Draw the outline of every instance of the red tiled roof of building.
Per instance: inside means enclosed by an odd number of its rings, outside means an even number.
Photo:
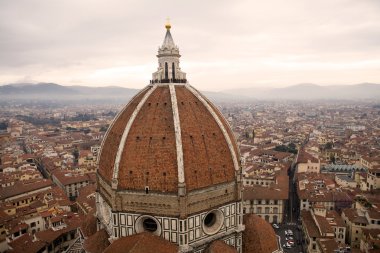
[[[51,222],[54,223],[55,222],[59,222],[63,220],[63,217],[61,216],[55,216],[51,218]]]
[[[20,231],[24,229],[26,230],[29,226],[28,224],[24,223],[19,223],[21,224],[17,224],[17,225],[12,227],[12,229],[8,232],[11,234],[15,233],[16,232]]]
[[[368,216],[373,219],[380,219],[380,209],[378,208],[370,208],[368,211]]]
[[[44,242],[37,240],[38,241],[33,241],[33,237],[32,236],[28,234],[24,234],[15,240],[9,243],[10,246],[13,250],[9,252],[16,253],[22,253],[29,252],[33,253],[38,252],[45,247],[47,246]]]
[[[380,229],[367,229],[363,228],[363,230],[362,228],[363,234],[368,235],[366,236],[370,235],[374,238],[375,238],[380,235]]]
[[[319,232],[318,228],[314,221],[314,220],[310,211],[302,210],[301,213],[301,217],[303,226],[305,227],[309,237],[313,237],[320,238],[321,236]]]
[[[88,185],[79,189],[79,194],[76,200],[76,202],[80,207],[80,208],[84,209],[84,213],[94,212],[96,208],[95,205],[95,197],[96,185],[92,184],[94,185]]]
[[[63,234],[68,232],[71,231],[75,230],[80,227],[81,224],[83,219],[83,216],[76,215],[72,213],[69,213],[67,217],[68,218],[64,218],[64,222],[66,225],[66,227],[62,227],[61,229],[57,230],[50,229],[38,232],[35,234],[38,239],[45,242],[49,243],[53,243],[52,242]]]
[[[347,208],[342,210],[342,214],[344,214],[348,219],[349,220],[352,222],[353,222],[353,220],[359,216],[356,210],[351,208]]]
[[[296,163],[308,163],[309,160],[312,163],[318,163],[319,161],[319,160],[310,154],[303,150],[300,150],[298,156],[297,155],[297,159]]]
[[[87,238],[86,239],[84,243],[84,249],[89,253],[100,253],[104,252],[106,248],[110,245],[110,243],[108,239],[109,237],[105,229],[101,229],[92,235]]]
[[[317,243],[319,244],[322,253],[331,253],[335,250],[339,249],[339,245],[338,244],[335,240],[336,239],[317,239]]]
[[[245,200],[262,199],[281,200],[285,200],[289,198],[289,196],[288,177],[284,177],[281,176],[277,177],[278,181],[278,184],[271,184],[269,187],[265,187],[260,185],[252,185],[244,187],[243,194],[243,199]]]
[[[15,197],[24,193],[27,193],[33,191],[39,190],[45,188],[52,187],[53,183],[51,180],[47,179],[36,179],[38,180],[21,181],[17,181],[14,185],[0,189],[0,200],[3,200],[11,197]]]
[[[332,233],[333,235],[334,231],[334,230],[329,223],[325,217],[317,215],[315,215],[315,218],[318,224],[317,225],[319,228],[321,233],[324,235],[328,233],[330,234]]]
[[[97,221],[96,217],[92,214],[87,214],[84,219],[82,224],[81,225],[81,229],[83,233],[86,237],[90,236],[96,233],[97,231]]]
[[[255,156],[267,156],[275,158],[279,160],[282,160],[288,157],[294,156],[293,155],[292,153],[277,151],[273,150],[255,149],[250,154],[250,155]]]
[[[79,183],[83,182],[90,181],[90,178],[88,174],[81,175],[81,174],[70,172],[72,171],[63,171],[57,170],[53,172],[53,175],[61,184],[66,186],[67,185]]]
[[[220,240],[215,240],[217,241],[213,241],[205,251],[205,253],[222,253],[220,252],[227,253],[237,253],[236,249],[233,247]]]
[[[115,241],[109,246],[105,249],[104,253],[145,253],[149,252],[162,253],[178,253],[178,246],[168,241],[161,237],[152,234],[148,232],[141,233],[130,236],[120,238]]]
[[[331,211],[327,211],[327,213],[326,217],[332,219],[333,219],[333,221],[334,224],[331,224],[338,227],[345,227],[345,225],[344,221],[340,215],[339,215],[337,211],[333,210]],[[335,224],[337,225],[334,225]]]
[[[261,218],[254,214],[245,214],[244,219],[245,229],[243,233],[243,253],[267,253],[272,252],[278,249],[278,242],[274,231],[271,225],[267,222]]]

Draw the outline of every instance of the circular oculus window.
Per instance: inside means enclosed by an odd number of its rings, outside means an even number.
[[[211,235],[216,233],[220,230],[224,223],[224,217],[223,213],[219,210],[212,210],[212,211],[206,214],[203,220],[203,222],[202,226],[203,230],[206,234]]]
[[[159,222],[158,221],[158,220],[151,216],[143,215],[144,216],[140,216],[136,221],[135,225],[135,229],[137,233],[145,232],[149,232],[159,236],[161,235],[161,227]]]

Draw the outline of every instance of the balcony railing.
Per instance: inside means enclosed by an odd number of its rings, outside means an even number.
[[[187,79],[160,79],[162,80],[158,79],[154,79],[156,80],[150,80],[150,84],[161,83],[187,83]]]

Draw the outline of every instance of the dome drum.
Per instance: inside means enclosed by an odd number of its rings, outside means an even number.
[[[180,217],[184,218],[193,213],[197,213],[206,211],[211,207],[220,206],[224,204],[239,201],[239,197],[237,193],[237,186],[234,182],[226,183],[216,186],[191,192],[182,197],[172,193],[159,193],[153,192],[146,194],[146,191],[115,191],[100,177],[98,177],[98,193],[101,195],[103,200],[115,211],[123,211],[135,213],[151,214],[153,209],[155,214],[173,217]]]

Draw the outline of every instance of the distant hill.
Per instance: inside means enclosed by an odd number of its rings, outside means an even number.
[[[12,84],[1,86],[0,87],[0,95],[10,95],[12,96],[16,95],[23,96],[21,95],[41,94],[52,95],[57,94],[68,95],[72,95],[76,94],[76,91],[68,87],[63,86],[53,83],[40,83],[36,84],[28,83],[18,83],[16,84]]]
[[[334,99],[345,100],[368,99],[380,99],[380,84],[368,83],[364,83],[352,85],[337,85],[323,86],[307,83],[305,84],[300,84],[282,88],[269,88],[265,89],[261,88],[250,88],[226,90],[222,92],[225,93],[237,96],[243,96],[256,99],[284,99],[297,100]]]
[[[64,86],[53,83],[39,83],[35,84],[29,83],[16,83],[14,84],[0,86],[0,99],[13,100],[88,100],[109,100],[121,102],[128,102],[140,89],[133,89],[116,86],[95,87],[81,86]],[[230,96],[232,95],[218,92],[207,92],[202,92],[210,99],[215,102],[219,102],[235,100],[237,101],[241,99],[241,96]]]
[[[53,83],[40,83],[36,84],[24,83],[18,83],[16,84],[12,84],[0,86],[0,98],[13,99],[25,99],[48,100],[95,100],[99,99],[104,100],[114,99],[127,101],[138,92],[138,89],[132,89],[114,86],[102,87],[74,86],[64,86]]]
[[[366,83],[353,85],[342,85],[322,86],[314,84],[300,84],[282,88],[250,88],[226,90],[222,92],[214,92],[202,91],[211,101],[218,102],[245,101],[255,99],[274,100],[272,99],[293,100],[337,99],[342,100],[373,99],[380,99],[380,84]],[[18,83],[0,86],[0,100],[55,100],[59,101],[64,100],[77,100],[81,101],[102,100],[109,100],[121,102],[127,102],[140,90],[113,86],[99,87],[77,86],[64,86],[53,83],[39,83],[35,84],[27,83]]]

